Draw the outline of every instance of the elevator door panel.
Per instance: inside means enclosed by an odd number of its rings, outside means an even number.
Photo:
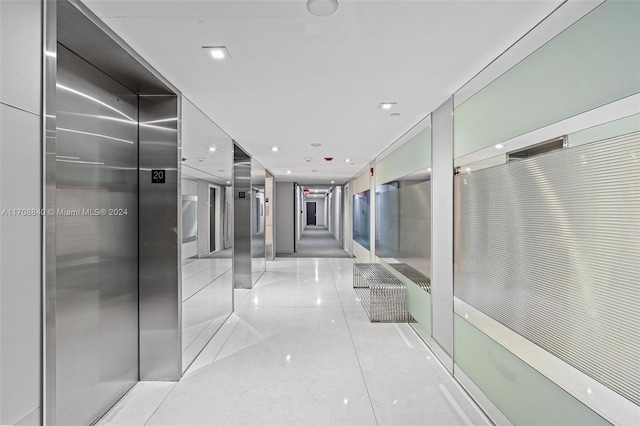
[[[59,44],[58,49],[56,199],[57,203],[56,234],[56,424],[67,425],[90,424],[107,411],[138,379],[138,130],[137,126],[138,108],[137,96]]]

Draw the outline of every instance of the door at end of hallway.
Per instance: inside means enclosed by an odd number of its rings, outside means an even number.
[[[306,225],[316,225],[316,203],[314,202],[307,202],[306,204],[306,208],[307,218]]]

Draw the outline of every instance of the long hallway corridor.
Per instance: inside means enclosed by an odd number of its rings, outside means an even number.
[[[140,382],[97,424],[102,425],[321,425],[477,425],[489,424],[485,417],[443,368],[432,353],[407,324],[371,324],[352,288],[352,259],[325,258],[321,259],[279,259],[268,264],[267,270],[253,289],[236,291],[236,310],[178,383],[166,382]]]
[[[296,252],[291,254],[278,254],[279,257],[317,258],[335,258],[350,257],[346,251],[340,247],[337,240],[329,231],[326,226],[318,225],[307,225],[302,233],[298,244],[298,248]]]

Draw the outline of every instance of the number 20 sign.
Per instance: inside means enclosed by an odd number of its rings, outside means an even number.
[[[151,183],[165,183],[165,170],[152,169],[151,172]]]

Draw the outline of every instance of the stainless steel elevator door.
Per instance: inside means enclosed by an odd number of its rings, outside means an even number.
[[[59,44],[58,48],[57,119],[57,154],[56,281],[56,423],[62,425],[89,425],[107,411],[138,379],[138,99],[136,95]]]

